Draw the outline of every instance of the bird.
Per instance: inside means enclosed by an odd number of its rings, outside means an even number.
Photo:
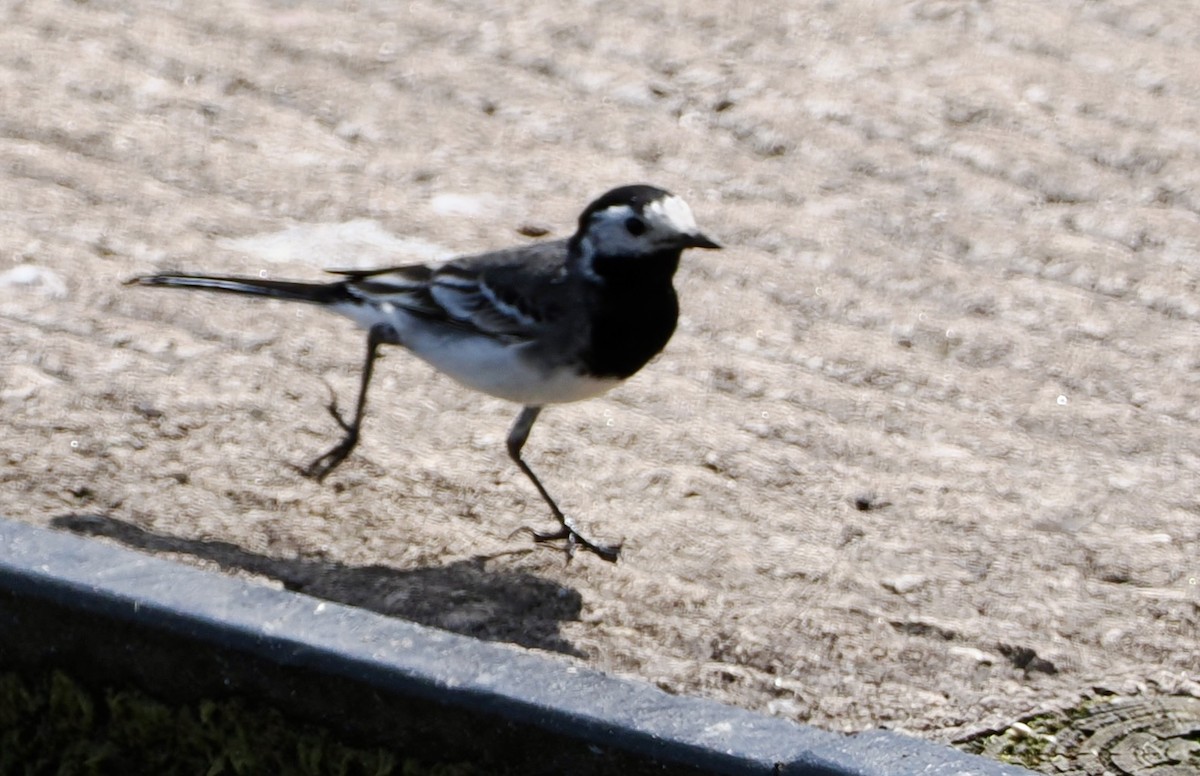
[[[633,184],[613,188],[585,206],[572,236],[454,258],[444,262],[362,270],[328,270],[341,278],[323,283],[173,272],[137,276],[125,281],[131,285],[197,289],[316,304],[349,318],[367,331],[366,353],[353,415],[348,421],[339,410],[335,396],[327,408],[344,434],[339,442],[300,471],[319,482],[347,458],[359,442],[374,365],[381,345],[399,345],[465,387],[522,405],[506,439],[507,454],[535,488],[559,525],[553,532],[527,529],[537,543],[563,541],[568,560],[580,549],[614,563],[622,546],[595,542],[583,535],[559,506],[521,454],[532,428],[544,406],[595,398],[633,376],[666,346],[677,325],[679,306],[673,281],[684,250],[722,248],[698,229],[691,207],[680,197],[650,184]]]

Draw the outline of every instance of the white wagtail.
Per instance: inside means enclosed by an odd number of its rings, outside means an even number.
[[[465,386],[524,405],[507,437],[507,453],[535,487],[561,525],[555,532],[530,531],[538,542],[565,540],[568,557],[578,547],[615,562],[621,547],[594,543],[578,533],[520,454],[542,406],[599,396],[631,376],[664,348],[676,326],[679,307],[672,281],[684,249],[721,247],[699,231],[689,206],[680,198],[652,185],[628,185],[607,192],[584,209],[573,237],[458,258],[439,265],[412,265],[376,270],[336,271],[345,278],[331,283],[304,283],[251,278],[165,273],[132,278],[132,284],[194,288],[315,303],[353,319],[368,331],[366,354],[353,421],[345,422],[334,401],[328,409],[346,434],[340,443],[312,462],[302,473],[321,481],[350,454],[358,441],[377,348],[382,344],[399,344]]]

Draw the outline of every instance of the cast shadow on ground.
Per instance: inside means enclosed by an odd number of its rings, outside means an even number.
[[[400,570],[378,565],[355,567],[322,560],[274,558],[256,554],[228,542],[185,538],[159,534],[102,514],[82,513],[57,516],[50,521],[53,527],[82,535],[105,537],[132,548],[159,553],[180,553],[211,561],[228,571],[240,570],[280,581],[286,589],[489,641],[504,642],[577,656],[585,656],[559,634],[560,622],[577,620],[583,604],[578,591],[521,571],[489,569],[485,555],[442,566]]]

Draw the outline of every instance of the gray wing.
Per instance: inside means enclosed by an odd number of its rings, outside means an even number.
[[[558,240],[454,259],[441,265],[411,265],[368,271],[338,271],[349,278],[341,284],[352,296],[372,304],[389,303],[417,316],[505,339],[523,340],[536,338],[546,324],[559,318],[570,309],[571,303],[566,274],[567,240]]]

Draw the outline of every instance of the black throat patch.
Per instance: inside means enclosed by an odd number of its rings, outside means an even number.
[[[636,258],[595,256],[591,269],[601,280],[592,286],[594,309],[590,345],[583,358],[590,373],[599,377],[627,378],[635,373],[666,346],[676,327],[678,315],[678,303],[672,280],[680,259],[680,250],[673,250]]]

